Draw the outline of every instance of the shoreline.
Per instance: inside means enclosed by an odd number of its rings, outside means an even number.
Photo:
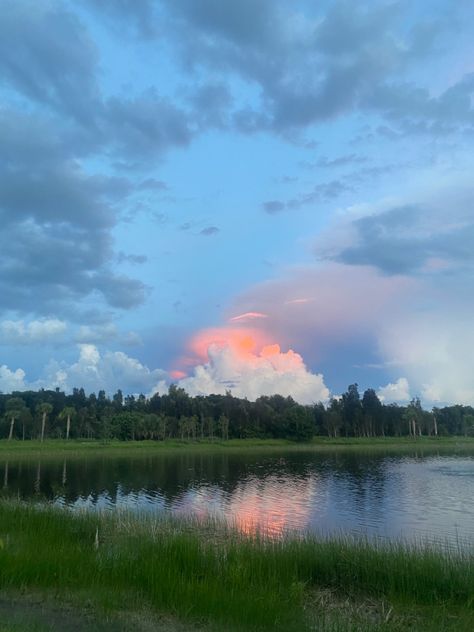
[[[115,441],[104,442],[100,440],[71,439],[67,441],[59,439],[49,439],[42,443],[38,440],[0,440],[0,460],[25,457],[86,456],[149,456],[162,454],[197,453],[214,454],[254,452],[302,452],[327,453],[338,451],[382,452],[437,451],[445,451],[474,452],[474,437],[422,437],[415,440],[407,437],[365,438],[332,438],[318,437],[308,442],[294,442],[282,439],[233,439],[225,441],[219,440],[210,441],[204,440],[189,441],[176,439],[161,441],[146,440],[142,441]]]

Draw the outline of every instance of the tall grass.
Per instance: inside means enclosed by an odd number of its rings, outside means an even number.
[[[316,629],[360,629],[356,627],[338,627],[337,616],[332,617],[333,627],[313,627],[315,618],[324,616],[324,612],[308,613],[308,598],[312,591],[329,590],[331,595],[350,597],[354,602],[368,598],[390,603],[399,612],[407,610],[423,617],[425,627],[411,629],[438,629],[429,623],[457,613],[458,621],[474,622],[474,558],[467,550],[445,551],[427,547],[409,547],[399,544],[378,544],[348,539],[320,540],[311,537],[274,542],[257,538],[249,539],[221,526],[188,522],[180,523],[167,519],[136,518],[118,515],[75,514],[62,510],[5,503],[0,505],[0,588],[9,589],[53,591],[57,593],[82,595],[109,609],[150,607],[185,620],[202,622],[218,630],[278,630],[292,632]],[[406,629],[387,625],[381,629]]]
[[[182,451],[213,454],[223,452],[238,453],[252,451],[256,452],[309,451],[325,453],[335,451],[367,452],[371,451],[393,453],[404,452],[429,453],[440,451],[474,453],[474,437],[424,437],[414,440],[407,437],[339,438],[315,437],[312,441],[299,443],[281,439],[244,439],[191,441],[174,439],[163,441],[109,441],[72,439],[68,441],[57,439],[46,440],[42,443],[36,440],[20,441],[10,441],[0,438],[0,459],[41,457],[45,458],[82,456],[89,455],[111,456],[174,453]]]

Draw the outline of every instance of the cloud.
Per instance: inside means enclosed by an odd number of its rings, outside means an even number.
[[[228,322],[246,322],[257,319],[267,318],[268,316],[269,315],[259,312],[246,312],[246,313],[235,316],[230,318]]]
[[[168,149],[172,147],[186,147],[192,140],[194,133],[190,122],[192,118],[175,103],[167,98],[161,96],[154,90],[150,90],[132,99],[112,97],[105,103],[102,117],[99,121],[105,141],[125,162],[126,167],[134,166],[137,161],[140,165],[150,159],[161,155]]]
[[[211,75],[213,84],[217,78],[243,80],[252,92],[246,103],[229,102],[227,106],[235,127],[245,133],[263,130],[272,130],[282,133],[303,128],[354,111],[375,112],[387,117],[405,133],[410,129],[432,133],[444,128],[458,130],[463,123],[473,124],[470,98],[472,87],[468,78],[462,79],[433,98],[428,87],[420,87],[413,83],[413,75],[429,54],[432,60],[444,52],[441,43],[461,24],[469,24],[471,13],[468,7],[457,6],[450,19],[411,20],[411,28],[406,28],[401,5],[393,3],[357,7],[346,1],[332,2],[329,7],[298,7],[284,2],[261,0],[257,5],[250,0],[235,3],[231,9],[211,0],[196,3],[191,0],[177,0],[172,3],[162,3],[164,19],[168,18],[167,35],[181,56],[184,67],[197,75],[204,69]],[[216,114],[216,126],[222,123],[223,115],[221,107]]]
[[[156,36],[159,31],[154,20],[153,0],[103,0],[99,3],[95,0],[81,0],[84,5],[97,14],[105,17],[108,23],[114,25],[119,23],[122,28],[126,30],[132,30],[133,34],[141,37],[150,38]]]
[[[407,403],[410,399],[410,392],[408,380],[402,376],[395,383],[390,383],[383,387],[380,387],[377,393],[380,400],[385,403]]]
[[[61,387],[69,391],[75,386],[81,385],[89,392],[96,392],[100,389],[105,389],[109,394],[120,388],[124,393],[149,393],[163,380],[167,378],[167,373],[159,369],[152,370],[137,360],[120,351],[100,353],[97,347],[91,344],[82,344],[78,346],[80,352],[78,361],[68,366],[51,364],[48,368],[50,379],[54,376]]]
[[[82,387],[88,392],[96,392],[102,389],[111,394],[120,388],[126,394],[133,394],[142,393],[149,394],[159,389],[166,390],[165,381],[169,377],[167,373],[159,369],[150,369],[139,361],[120,351],[108,351],[102,354],[94,344],[79,344],[79,356],[76,362],[69,364],[52,360],[45,366],[43,373],[39,379],[31,381],[27,380],[25,371],[20,368],[13,371],[4,365],[0,367],[0,390],[7,393],[13,390],[31,390],[60,388],[67,392],[71,392],[74,387]]]
[[[38,3],[33,0],[6,0],[2,5],[2,19],[0,23],[0,73],[3,83],[9,85],[29,99],[67,113],[82,123],[91,123],[90,114],[97,101],[98,90],[95,78],[95,72],[97,61],[97,51],[80,20],[59,3],[51,1]]]
[[[346,227],[353,235],[352,242],[337,249],[337,243],[332,246],[332,253],[327,244],[321,243],[316,252],[323,256],[349,265],[373,265],[385,273],[392,274],[415,274],[437,272],[443,269],[450,270],[454,267],[472,267],[474,263],[474,253],[471,246],[474,241],[474,220],[472,214],[474,202],[474,193],[470,190],[440,190],[437,199],[433,198],[420,203],[412,202],[353,220]],[[450,208],[449,219],[446,215],[446,208]]]
[[[120,332],[114,323],[108,322],[109,323],[100,324],[92,326],[88,325],[81,325],[76,333],[74,338],[77,343],[98,344],[103,344],[115,341],[122,345],[133,346],[142,344],[140,336],[135,332],[131,331],[124,333]]]
[[[285,201],[277,200],[266,201],[262,205],[264,210],[269,214],[274,214],[288,210],[297,210],[303,207],[314,204],[335,199],[351,189],[343,180],[333,180],[328,182],[317,184],[308,192]]]
[[[63,321],[56,319],[46,319],[42,320],[34,320],[26,322],[22,320],[15,321],[11,320],[7,320],[0,322],[0,344],[11,345],[16,345],[20,344],[24,345],[33,344],[39,344],[51,342],[56,342],[62,338],[67,329],[67,324]]]
[[[328,358],[336,346],[365,338],[372,338],[381,321],[389,315],[395,316],[401,307],[417,293],[418,285],[416,281],[402,276],[387,277],[368,267],[331,264],[299,266],[287,269],[281,277],[255,285],[234,299],[233,308],[237,313],[256,311],[269,315],[266,319],[253,321],[254,327],[285,345],[298,350],[305,349],[305,358],[310,365],[318,365],[322,357]]]
[[[24,379],[25,377],[25,373],[22,369],[18,369],[14,371],[10,370],[6,365],[0,365],[0,393],[9,393],[17,390],[22,391],[27,389]]]
[[[2,309],[26,311],[42,315],[66,313],[71,310],[71,301],[77,313],[77,302],[97,292],[112,306],[129,307],[143,301],[145,288],[141,281],[115,275],[110,268],[114,255],[111,232],[117,221],[115,202],[117,197],[126,198],[131,188],[127,180],[111,176],[89,176],[73,159],[70,147],[65,145],[61,133],[62,126],[56,129],[52,119],[0,110],[0,138],[6,166],[0,173],[0,248],[2,252],[0,267],[0,290],[2,294]]]
[[[192,395],[223,394],[229,389],[235,397],[245,397],[253,401],[261,395],[279,394],[292,397],[303,405],[328,400],[329,391],[325,385],[322,375],[309,372],[300,355],[291,350],[283,353],[277,344],[263,347],[260,352],[244,352],[230,344],[224,346],[212,345],[208,349],[209,361],[205,364],[196,366],[192,376],[180,380],[179,385]]]
[[[207,236],[211,236],[216,234],[220,232],[218,228],[214,226],[210,226],[205,228],[200,231],[200,235]]]
[[[474,334],[472,328],[472,300],[463,301],[464,305],[454,297],[448,297],[448,305],[451,300],[451,310],[443,304],[437,304],[429,313],[417,312],[406,313],[403,317],[383,325],[379,334],[379,345],[382,356],[403,371],[412,386],[412,392],[431,404],[455,403],[474,405]]]

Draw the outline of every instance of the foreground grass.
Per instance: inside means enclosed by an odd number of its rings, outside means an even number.
[[[16,615],[23,608],[31,613],[32,600],[53,604],[60,600],[68,604],[68,618],[72,622],[86,613],[92,623],[89,628],[69,626],[71,630],[129,629],[140,630],[280,630],[285,632],[379,630],[472,630],[474,625],[474,560],[468,552],[453,552],[350,540],[287,539],[281,542],[247,539],[219,525],[115,515],[74,514],[58,509],[3,503],[0,507],[0,588],[15,604]],[[59,627],[10,627],[14,629],[64,629]]]
[[[415,440],[407,437],[341,438],[333,439],[318,437],[309,442],[299,443],[281,439],[234,439],[226,441],[215,440],[191,441],[170,440],[162,441],[121,441],[115,440],[107,442],[96,440],[71,440],[67,441],[58,439],[47,440],[42,443],[36,440],[20,441],[0,440],[0,458],[42,456],[48,457],[82,455],[118,456],[127,455],[147,455],[164,453],[189,452],[209,453],[261,451],[276,452],[283,450],[288,451],[303,451],[326,452],[337,450],[362,451],[440,451],[444,450],[474,452],[474,437],[422,437]]]

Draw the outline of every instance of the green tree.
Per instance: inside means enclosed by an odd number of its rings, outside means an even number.
[[[41,442],[44,442],[44,437],[46,421],[48,416],[52,411],[54,407],[50,403],[46,402],[38,403],[37,409],[37,413],[41,415]]]
[[[23,414],[26,406],[24,400],[18,397],[14,397],[7,400],[6,405],[6,411],[5,415],[10,421],[10,426],[8,440],[12,440],[13,434],[15,421]]]
[[[221,414],[219,418],[218,423],[221,434],[223,440],[228,440],[229,430],[229,419],[226,415],[222,414]]]
[[[357,383],[349,385],[347,392],[342,395],[342,407],[344,426],[344,432],[346,436],[353,435],[360,435],[361,433],[362,407]]]
[[[368,436],[380,434],[384,435],[383,418],[383,407],[374,389],[369,388],[364,392],[362,400],[362,410],[364,433]]]
[[[65,406],[58,415],[58,419],[62,421],[66,420],[66,440],[70,439],[69,438],[70,432],[71,420],[76,416],[76,411],[74,407],[70,406]]]

